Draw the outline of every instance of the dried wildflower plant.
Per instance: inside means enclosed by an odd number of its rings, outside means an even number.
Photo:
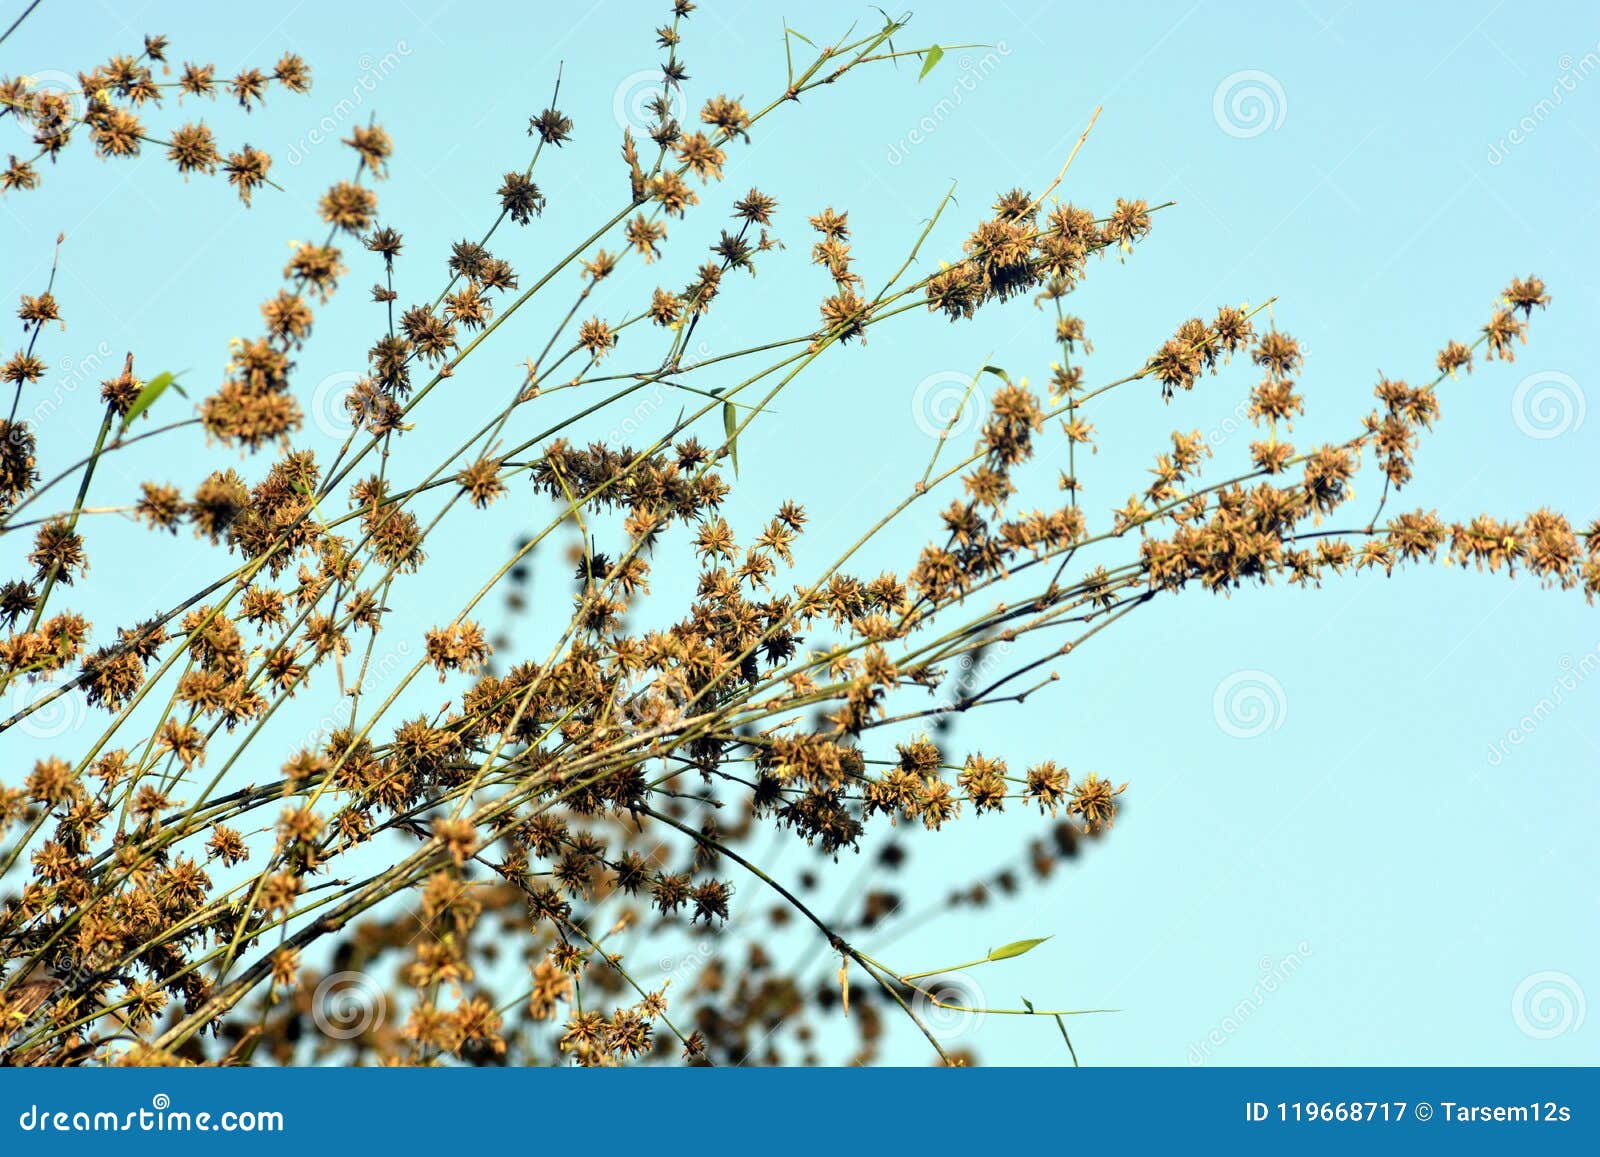
[[[771,839],[803,841],[832,863],[898,823],[932,831],[1014,805],[1037,806],[1049,825],[1013,866],[957,888],[952,905],[1046,880],[1082,840],[1110,829],[1125,785],[1039,754],[1031,766],[947,747],[951,714],[1031,697],[1075,649],[1146,602],[1193,586],[1215,592],[1435,561],[1529,574],[1543,585],[1600,592],[1600,525],[1579,532],[1548,508],[1513,521],[1392,510],[1449,381],[1483,358],[1511,360],[1547,295],[1537,277],[1513,281],[1474,341],[1449,343],[1423,385],[1381,379],[1375,406],[1341,442],[1293,446],[1302,350],[1262,306],[1231,305],[1187,322],[1136,371],[1099,385],[1085,381],[1086,325],[1065,307],[1097,256],[1130,252],[1150,234],[1154,209],[1139,199],[1092,211],[1044,192],[1008,191],[931,276],[914,274],[933,222],[886,280],[856,262],[846,212],[814,206],[805,235],[822,289],[817,315],[746,349],[706,351],[697,329],[779,245],[779,199],[758,189],[737,196],[690,279],[601,317],[590,297],[623,263],[656,264],[711,203],[737,151],[800,98],[868,66],[932,53],[893,47],[900,22],[818,48],[787,34],[788,77],[761,108],[718,95],[679,124],[689,2],[679,0],[656,38],[665,58],[649,131],[621,134],[617,205],[553,267],[520,271],[490,249],[501,229],[535,227],[547,203],[533,177],[583,127],[555,104],[531,117],[532,161],[498,179],[499,212],[480,238],[454,245],[434,298],[402,306],[393,274],[411,255],[377,208],[391,143],[375,123],[349,135],[360,169],[318,203],[327,239],[295,248],[255,337],[234,343],[227,375],[179,422],[167,373],[141,378],[134,355],[103,385],[98,439],[46,479],[21,404],[46,374],[38,348],[62,315],[51,282],[20,302],[21,344],[4,363],[13,398],[0,440],[0,530],[16,562],[0,589],[0,689],[31,688],[6,730],[71,693],[93,710],[92,740],[0,780],[0,1043],[7,1063],[451,1063],[787,1062],[817,1059],[825,1023],[842,1060],[871,1061],[896,1017],[918,1028],[945,1062],[967,1059],[941,1042],[933,1012],[974,1011],[932,972],[869,954],[881,924],[901,912],[903,844],[890,840],[836,916],[762,866]],[[1061,350],[1044,395],[988,366],[972,389],[996,387],[974,446],[942,438],[925,472],[831,564],[790,578],[807,514],[788,501],[762,526],[735,526],[723,512],[737,474],[738,438],[802,372],[895,318],[963,320],[1016,296],[1043,309]],[[245,202],[268,181],[269,157],[246,146],[225,156],[202,121],[151,138],[139,118],[169,93],[255,105],[272,86],[303,91],[310,73],[296,57],[225,80],[192,63],[170,82],[162,36],[81,76],[77,93],[37,92],[26,78],[0,82],[0,102],[33,145],[0,179],[21,194],[80,132],[108,159],[158,143],[182,173],[224,171]],[[1099,398],[1116,389],[1171,399],[1232,359],[1259,375],[1248,412],[1262,433],[1230,476],[1205,482],[1202,435],[1173,433],[1147,488],[1113,510],[1086,505],[1078,476]],[[531,487],[555,512],[496,564],[465,559],[456,599],[411,646],[416,659],[381,696],[368,685],[378,639],[437,528]],[[162,612],[94,626],[68,605],[88,584],[94,514],[131,514],[160,542],[185,527],[233,556],[196,592]],[[378,329],[348,404],[350,432],[328,462],[298,445],[296,352],[352,267],[375,279]],[[390,451],[417,434],[468,358],[538,297],[548,323],[482,427],[421,476],[396,478]],[[105,458],[196,425],[231,457],[189,493],[153,480],[109,508],[88,505]],[[628,408],[643,390],[667,390],[683,403],[637,446],[568,442],[569,421],[546,428],[537,400],[582,389],[586,415]],[[534,550],[577,527],[570,603],[524,595]],[[269,720],[299,695],[339,720],[304,748],[263,751]],[[852,574],[851,561],[888,524],[927,526],[921,554],[875,576]],[[517,656],[483,621],[491,591],[539,621],[551,645]],[[1054,497],[1023,506],[1023,466],[1052,455],[1066,464]],[[763,945],[789,923],[816,946],[815,958],[786,968]],[[1356,475],[1369,460],[1383,479],[1377,507],[1347,518]],[[687,608],[651,609],[656,570],[694,585]],[[446,682],[445,705],[402,715],[403,691]],[[1087,1011],[1022,1005],[981,1012],[1054,1019]],[[956,968],[991,964],[1035,947],[1024,940]]]
[[[86,138],[96,154],[106,159],[138,156],[146,145],[165,150],[165,156],[183,175],[223,173],[247,206],[256,188],[273,183],[267,178],[271,157],[245,144],[226,154],[203,119],[183,122],[163,137],[150,136],[142,116],[161,107],[168,97],[216,102],[220,98],[235,101],[245,112],[263,104],[272,88],[303,94],[311,87],[310,67],[295,54],[284,54],[272,69],[247,68],[230,78],[219,78],[214,65],[185,62],[176,80],[167,57],[168,38],[148,35],[136,55],[119,55],[76,78],[76,86],[49,85],[31,77],[0,78],[0,116],[15,119],[30,138],[21,155],[12,152],[0,177],[0,191],[32,190],[41,186],[41,162],[54,162],[74,141]]]

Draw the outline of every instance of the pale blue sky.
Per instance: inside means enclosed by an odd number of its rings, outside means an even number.
[[[1072,1026],[1086,1064],[1187,1064],[1206,1040],[1211,1064],[1600,1063],[1600,938],[1596,931],[1600,621],[1580,596],[1441,567],[1384,580],[1365,573],[1310,592],[1279,590],[1161,599],[1073,656],[1050,692],[963,722],[959,741],[1024,764],[1040,755],[1131,782],[1127,812],[1109,837],[1023,900],[933,923],[894,945],[895,960],[923,968],[1020,936],[1056,936],[1030,956],[973,975],[991,1000],[1123,1008]],[[1418,456],[1419,481],[1400,506],[1515,517],[1548,502],[1585,525],[1600,509],[1593,479],[1600,415],[1586,415],[1600,344],[1596,196],[1600,178],[1600,14],[1584,3],[1043,5],[923,3],[899,44],[984,42],[993,48],[952,52],[920,85],[913,65],[862,73],[780,112],[731,157],[726,195],[756,184],[780,198],[779,235],[789,244],[704,336],[715,348],[740,324],[772,337],[808,326],[826,281],[806,264],[805,214],[846,207],[869,284],[891,273],[952,179],[958,193],[923,256],[950,254],[997,190],[1044,187],[1098,104],[1105,108],[1063,194],[1100,209],[1122,196],[1177,201],[1127,263],[1100,262],[1071,302],[1092,337],[1091,383],[1130,372],[1191,314],[1278,294],[1275,319],[1307,348],[1300,444],[1346,436],[1367,409],[1377,373],[1423,381],[1446,340],[1473,337],[1511,276],[1539,273],[1555,299],[1512,366],[1494,362],[1442,390],[1444,420]],[[313,236],[309,201],[352,165],[317,129],[376,114],[398,146],[382,215],[407,235],[401,301],[432,294],[448,242],[482,234],[501,173],[527,163],[526,119],[545,105],[558,61],[576,140],[536,172],[551,208],[503,248],[525,270],[559,251],[622,192],[615,113],[629,110],[630,78],[652,68],[663,5],[405,3],[253,7],[47,2],[0,51],[0,73],[71,71],[165,31],[175,59],[214,58],[222,73],[297,50],[315,69],[311,95],[272,93],[265,111],[205,110],[221,141],[267,148],[287,194],[265,189],[245,214],[219,181],[180,182],[157,157],[108,165],[77,155],[46,171],[46,190],[0,201],[5,291],[38,291],[57,230],[69,233],[57,290],[71,328],[43,339],[59,385],[101,348],[108,375],[132,347],[143,371],[189,368],[193,384],[215,379],[230,335],[252,332],[291,238]],[[794,495],[814,514],[808,557],[822,563],[921,472],[932,446],[913,412],[918,383],[991,361],[1041,381],[1055,356],[1046,320],[1022,300],[961,326],[912,317],[829,359],[741,440],[745,526]],[[1215,431],[1214,478],[1247,456],[1231,417],[1253,380],[1242,364],[1164,408],[1154,387],[1113,392],[1094,413],[1101,451],[1079,467],[1091,508],[1121,505],[1172,428]],[[784,80],[780,19],[771,5],[711,3],[687,25],[690,103],[725,90],[759,107]],[[359,370],[377,318],[361,300],[373,273],[359,263],[301,361],[302,398],[310,407],[322,381]],[[940,864],[1002,862],[1042,828],[1020,814],[961,824],[912,859],[929,898],[948,888]],[[452,431],[477,422],[473,389],[497,400],[545,331],[529,327],[498,336],[425,417]],[[527,495],[440,541],[406,605],[426,607],[475,540],[509,542],[528,516]],[[94,499],[120,502],[150,473],[190,482],[208,468],[198,440],[103,470]],[[167,605],[205,558],[187,539],[139,555],[115,580]],[[1059,1061],[1051,1025],[990,1020],[970,1040],[988,1062]],[[816,41],[879,18],[868,5],[815,2],[786,15]],[[95,577],[101,583],[144,533],[97,523]],[[1265,689],[1268,719],[1217,723],[1219,697]],[[931,515],[882,544],[862,570],[905,565]],[[81,395],[50,422],[91,437],[99,415]],[[620,284],[647,290],[656,271],[633,271]],[[674,228],[698,241],[716,221]],[[924,1059],[908,1035],[897,1058]]]

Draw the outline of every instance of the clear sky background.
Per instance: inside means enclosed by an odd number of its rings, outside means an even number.
[[[1128,261],[1096,263],[1069,306],[1089,324],[1091,384],[1134,371],[1187,316],[1278,294],[1275,321],[1304,342],[1307,410],[1296,444],[1345,437],[1369,408],[1377,374],[1425,381],[1444,342],[1474,337],[1512,275],[1540,274],[1555,298],[1512,365],[1489,363],[1441,391],[1445,418],[1418,456],[1419,481],[1394,507],[1511,518],[1549,503],[1582,525],[1600,513],[1594,397],[1600,296],[1600,13],[1585,3],[1044,5],[923,3],[897,45],[968,42],[919,84],[915,65],[862,72],[775,115],[732,158],[722,200],[755,184],[780,198],[779,236],[788,242],[704,336],[719,349],[739,330],[784,337],[810,325],[827,282],[806,260],[805,214],[846,208],[869,284],[891,274],[952,180],[957,200],[924,248],[925,264],[952,252],[998,190],[1047,184],[1097,105],[1105,109],[1062,194],[1103,210],[1119,196],[1177,201]],[[1324,589],[1159,599],[1062,664],[1062,682],[1027,703],[963,720],[957,741],[1023,764],[1044,755],[1133,784],[1112,834],[1025,898],[927,925],[893,946],[906,967],[930,967],[1025,935],[1056,937],[1029,956],[973,974],[989,1000],[1123,1009],[1072,1024],[1080,1057],[1092,1064],[1600,1064],[1600,936],[1597,931],[1600,620],[1579,595],[1442,568],[1330,580]],[[134,348],[142,373],[183,368],[204,389],[221,373],[229,335],[253,333],[290,239],[316,236],[311,200],[353,167],[346,150],[315,135],[376,114],[398,146],[382,216],[406,234],[401,303],[433,294],[447,246],[492,221],[500,175],[527,162],[526,119],[545,106],[558,63],[576,140],[536,172],[551,208],[502,247],[524,272],[562,251],[624,193],[618,134],[657,58],[651,35],[666,5],[438,3],[244,5],[47,2],[0,51],[0,74],[71,72],[165,31],[175,59],[215,59],[221,74],[299,51],[315,69],[311,95],[272,93],[264,111],[204,110],[223,141],[268,149],[279,184],[245,213],[220,180],[182,183],[158,157],[107,165],[78,154],[45,173],[45,190],[0,201],[4,290],[38,292],[58,229],[69,234],[57,289],[71,328],[45,337],[55,387],[94,388]],[[745,474],[733,513],[748,528],[792,495],[815,516],[806,557],[821,565],[920,474],[933,447],[917,411],[933,387],[988,360],[1042,383],[1055,356],[1047,319],[1021,300],[959,327],[919,315],[873,331],[868,347],[831,355],[740,441]],[[1210,431],[1218,455],[1207,476],[1245,464],[1250,439],[1233,418],[1254,377],[1241,363],[1164,408],[1155,385],[1113,392],[1093,414],[1101,451],[1079,469],[1099,521],[1136,489],[1170,429]],[[758,108],[783,85],[781,22],[775,6],[709,2],[687,24],[690,105],[723,90]],[[100,592],[76,604],[93,613],[109,587],[167,605],[210,558],[187,538],[172,544],[105,519],[89,540]],[[371,262],[357,265],[300,362],[302,402],[328,411],[376,333]],[[503,395],[546,332],[530,323],[501,334],[424,414],[446,446]],[[1021,814],[961,824],[915,856],[916,890],[936,899],[971,865],[1006,862],[1042,827]],[[483,580],[473,542],[507,544],[532,521],[526,495],[441,540],[402,609],[425,618],[439,592]],[[219,462],[193,436],[141,461],[129,454],[97,479],[93,501],[127,501],[151,474],[191,484]],[[988,1062],[1060,1061],[1053,1027],[991,1018],[970,1039]],[[788,23],[818,42],[879,17],[865,4],[794,4]],[[861,572],[909,564],[933,519],[929,511],[875,548]],[[56,447],[92,438],[99,410],[82,394],[49,420]],[[647,291],[658,271],[631,268],[619,288]],[[18,773],[24,740],[6,736],[5,775]],[[713,209],[681,232],[698,240],[719,226]],[[924,1052],[903,1036],[895,1058],[921,1064]]]

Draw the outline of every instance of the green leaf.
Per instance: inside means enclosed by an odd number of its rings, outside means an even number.
[[[1007,372],[1002,368],[991,365],[986,365],[982,367],[982,372],[988,373],[998,377],[1004,381],[1009,385],[1011,381]]]
[[[1063,1018],[1059,1015],[1055,1015],[1054,1019],[1069,1051],[1074,1067],[1079,1067],[1079,1062],[1075,1049],[1070,1040]],[[1028,998],[1022,997],[1021,1002],[1031,1015],[1035,1012],[1034,1006]]]
[[[944,56],[944,50],[936,44],[928,48],[919,76],[919,82],[926,77]]]
[[[723,406],[723,419],[725,434],[736,479],[738,476],[737,431],[738,427],[737,408],[735,403],[725,402]]]
[[[794,29],[786,27],[786,31],[808,45],[815,47],[815,44],[808,38]]]
[[[122,427],[125,431],[136,418],[142,414],[170,387],[176,382],[176,376],[168,372],[161,372],[146,383],[123,418]]]
[[[890,53],[894,55],[895,49],[892,34],[906,26],[906,21],[893,19],[883,8],[873,5],[874,9],[882,15],[885,22],[882,32],[886,39]],[[898,68],[898,59],[893,62]]]
[[[1046,941],[1049,937],[1015,941],[990,951],[986,959],[990,962],[1018,957],[1024,955]]]

